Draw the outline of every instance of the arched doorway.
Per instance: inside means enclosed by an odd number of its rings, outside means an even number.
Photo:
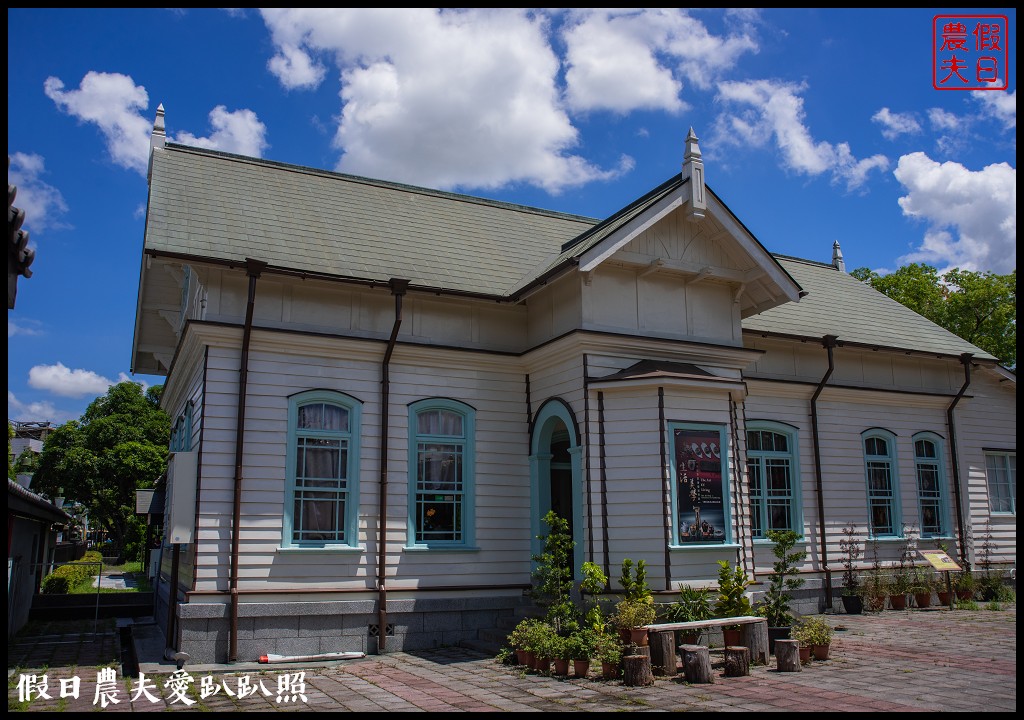
[[[578,427],[571,409],[565,401],[555,398],[544,403],[535,417],[531,439],[531,556],[541,553],[542,545],[537,536],[547,533],[548,528],[542,521],[548,511],[553,510],[568,521],[574,542],[574,573],[578,575],[584,558],[583,535],[582,451]]]

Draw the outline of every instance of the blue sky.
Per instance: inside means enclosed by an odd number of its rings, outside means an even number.
[[[772,252],[827,262],[838,239],[849,269],[865,266],[885,272],[912,261],[1005,273],[1016,268],[1016,29],[1014,9],[784,10],[439,10],[418,8],[365,10],[146,9],[8,9],[8,174],[37,254],[30,278],[19,279],[16,307],[9,311],[8,419],[60,422],[75,418],[112,383],[127,377],[149,385],[163,378],[128,375],[143,240],[148,140],[158,104],[165,106],[168,140],[278,161],[415,184],[598,218],[606,217],[681,170],[685,133],[693,126],[704,155],[707,182],[754,235]],[[1006,15],[997,60],[997,91],[936,90],[932,79],[946,56],[933,48],[934,16]],[[970,33],[962,58],[981,56]],[[969,29],[1002,20],[965,19]]]

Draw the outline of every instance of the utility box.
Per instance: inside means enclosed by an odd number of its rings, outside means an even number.
[[[198,450],[171,453],[167,473],[167,511],[166,536],[170,544],[192,544],[195,524],[196,492],[197,482]]]

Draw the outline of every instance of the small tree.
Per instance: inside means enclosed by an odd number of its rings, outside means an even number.
[[[793,621],[791,606],[792,597],[791,592],[803,586],[805,582],[804,578],[798,577],[798,565],[807,557],[806,549],[794,550],[800,535],[791,530],[771,530],[765,535],[774,543],[773,550],[775,559],[768,589],[762,602],[757,609],[758,614],[766,618],[770,627],[785,627],[791,625]]]
[[[634,575],[633,568],[634,563],[631,559],[627,558],[622,561],[620,580],[625,600],[653,603],[653,594],[646,581],[646,562],[642,559],[637,562]]]
[[[600,598],[608,584],[608,578],[597,564],[588,561],[583,563],[582,569],[583,579],[581,583],[581,591],[593,598],[593,603],[586,610],[584,621],[585,627],[595,632],[604,629],[606,621],[600,602]]]
[[[860,594],[860,577],[856,570],[856,563],[862,553],[862,548],[859,542],[855,539],[856,529],[855,524],[851,523],[842,529],[844,537],[840,541],[840,549],[843,554],[843,561],[844,570],[843,577],[844,595],[852,596]]]
[[[542,553],[532,558],[538,564],[532,574],[536,582],[529,592],[531,598],[546,609],[546,620],[561,636],[566,636],[579,629],[579,612],[571,597],[573,586],[573,549],[575,544],[569,531],[568,521],[560,517],[552,510],[545,514],[544,521],[549,528],[548,534],[538,537],[544,541]]]
[[[752,614],[752,607],[749,599],[746,595],[746,590],[752,582],[740,565],[731,568],[729,561],[724,560],[718,561],[719,569],[719,587],[718,596],[715,606],[715,613],[717,617],[724,618],[745,616]]]

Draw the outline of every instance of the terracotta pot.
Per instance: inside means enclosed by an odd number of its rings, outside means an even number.
[[[649,641],[648,636],[648,632],[646,629],[638,628],[630,629],[630,637],[629,642],[634,645],[641,646],[648,646]]]
[[[882,595],[883,596],[874,596],[869,599],[870,609],[875,612],[882,612],[886,607],[886,596]]]
[[[950,604],[951,597],[951,593],[946,591],[937,592],[938,601],[940,605],[947,606]]]
[[[688,632],[680,633],[680,645],[698,645],[701,633],[698,631],[694,632]]]
[[[724,645],[727,647],[740,645],[742,636],[740,628],[729,628],[727,629],[723,629],[723,635]]]
[[[618,678],[619,673],[619,666],[616,664],[602,661],[602,677],[609,680]]]
[[[926,592],[924,593],[914,593],[915,603],[918,608],[928,608],[931,604],[932,592]]]
[[[537,658],[536,660],[534,669],[540,673],[546,673],[550,672],[551,666],[551,658]]]
[[[963,601],[968,601],[973,599],[974,594],[973,590],[957,590],[956,593],[957,599]]]
[[[567,659],[556,658],[552,662],[553,670],[553,674],[561,676],[567,676],[569,671],[569,660]]]
[[[800,646],[799,649],[799,659],[802,665],[810,662],[811,658],[811,654],[812,650],[810,646]]]
[[[574,676],[584,678],[588,675],[591,662],[589,659],[584,660],[576,659],[573,663]]]
[[[812,645],[810,649],[815,660],[819,660],[821,661],[829,659],[829,655],[830,645],[826,644],[824,645]]]
[[[521,649],[516,649],[515,652],[517,664],[522,665],[527,665],[530,653],[528,651]]]
[[[531,651],[526,651],[525,664],[529,670],[536,670],[536,666],[537,658],[535,653]]]
[[[889,595],[890,607],[894,610],[904,610],[906,607],[906,595],[899,594]]]

